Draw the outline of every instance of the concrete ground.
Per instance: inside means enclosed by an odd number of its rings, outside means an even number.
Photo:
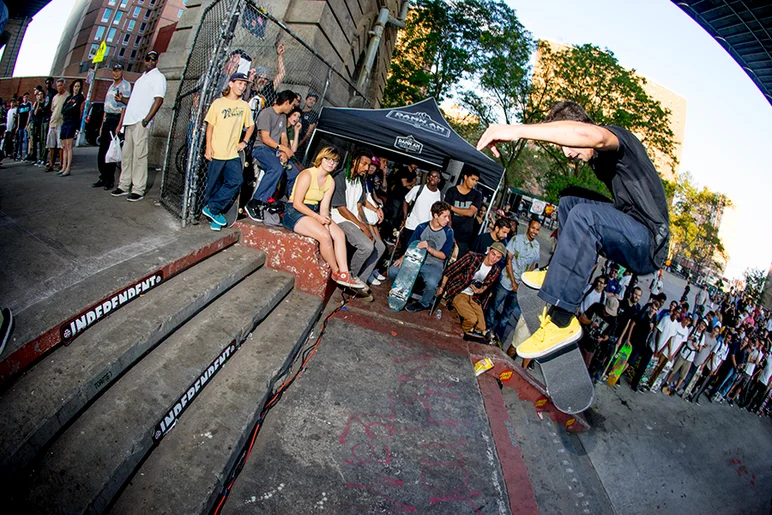
[[[156,181],[156,173],[151,171],[145,199],[139,202],[129,203],[125,197],[112,197],[108,191],[89,187],[99,178],[96,166],[97,147],[75,148],[71,177],[59,177],[27,163],[4,160],[0,169],[0,260],[0,306],[9,306],[17,313],[57,291],[101,270],[170,242],[182,230],[179,221],[165,209],[156,203],[159,194],[160,180]]]

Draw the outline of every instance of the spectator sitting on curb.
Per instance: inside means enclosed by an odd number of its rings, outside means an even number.
[[[452,251],[454,242],[453,231],[449,226],[451,214],[450,206],[446,202],[438,201],[431,206],[431,220],[418,225],[413,233],[408,244],[418,241],[417,247],[426,249],[427,255],[420,269],[420,274],[424,282],[424,290],[419,301],[410,300],[406,306],[406,311],[417,312],[430,308],[433,301],[438,292],[437,288],[442,278],[444,263]],[[392,283],[396,278],[403,260],[402,256],[390,267],[388,275]]]
[[[367,282],[385,250],[385,244],[370,229],[363,211],[363,207],[367,202],[365,194],[364,178],[371,162],[371,152],[364,150],[359,150],[354,153],[349,171],[340,170],[335,177],[335,192],[331,200],[332,213],[332,219],[346,235],[346,240],[356,249],[351,259],[350,269],[352,274],[356,276],[363,282]],[[368,300],[372,300],[369,288],[364,288],[363,293]]]
[[[439,295],[446,294],[461,318],[461,327],[465,335],[475,338],[491,338],[486,332],[486,326],[484,314],[484,306],[486,301],[501,273],[501,269],[496,265],[507,253],[506,249],[501,242],[494,242],[485,254],[469,252],[448,267],[438,290]]]
[[[224,214],[237,195],[243,181],[242,163],[239,153],[245,149],[254,128],[254,124],[248,104],[241,98],[247,86],[247,76],[242,73],[236,73],[231,76],[227,87],[223,92],[223,96],[213,102],[206,115],[206,146],[205,157],[210,163],[208,168],[206,188],[204,198],[204,207],[202,213],[211,220],[210,229],[218,231],[227,224]],[[242,139],[242,133],[246,128],[246,133]]]
[[[314,159],[314,166],[306,169],[298,175],[282,218],[282,224],[286,229],[314,239],[319,242],[320,253],[331,269],[333,281],[343,286],[358,289],[364,288],[365,284],[349,274],[345,234],[330,217],[330,204],[335,188],[335,184],[330,174],[336,169],[340,156],[339,152],[331,147],[323,147]]]
[[[287,119],[286,115],[292,111],[296,95],[293,91],[285,90],[278,94],[276,101],[274,105],[261,111],[257,118],[256,123],[258,134],[252,154],[253,158],[259,162],[265,172],[252,198],[246,205],[246,210],[249,217],[256,221],[262,221],[262,210],[268,199],[272,197],[280,181],[285,169],[279,158],[279,152],[284,152],[290,159],[294,154],[289,145],[286,129]],[[291,170],[287,172],[287,191],[292,191],[295,180],[300,172],[296,165],[291,165]]]

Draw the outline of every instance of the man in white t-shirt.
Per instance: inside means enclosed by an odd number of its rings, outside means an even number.
[[[666,379],[666,383],[671,391],[675,391],[682,395],[681,387],[688,376],[696,357],[697,353],[702,349],[705,344],[705,333],[707,326],[703,320],[700,320],[695,328],[688,337],[682,346],[671,372]],[[672,386],[677,377],[678,381],[674,389]]]
[[[372,154],[365,150],[359,150],[354,154],[349,174],[344,170],[338,172],[335,178],[335,189],[331,202],[331,218],[342,229],[346,236],[346,240],[356,249],[351,258],[350,267],[350,272],[364,282],[377,285],[381,282],[371,277],[372,272],[385,250],[385,245],[377,233],[371,230],[364,215],[363,207],[366,202],[364,183],[364,178],[368,170]],[[371,300],[370,288],[366,288],[361,292],[367,300]]]
[[[761,363],[762,354],[760,348],[760,343],[757,339],[752,339],[748,351],[748,356],[747,360],[742,368],[742,373],[739,380],[735,383],[727,396],[727,401],[730,406],[744,393],[746,393],[751,384],[752,379],[757,366]],[[740,402],[741,407],[744,403]]]
[[[401,250],[400,254],[404,253],[406,246],[417,226],[432,219],[431,207],[434,203],[442,200],[442,194],[438,187],[441,180],[441,173],[437,170],[431,170],[428,174],[425,184],[411,188],[402,203],[403,220],[405,220],[403,230],[400,236]]]
[[[770,393],[770,387],[772,387],[772,352],[771,354],[768,348],[765,354],[765,365],[759,374],[754,385],[754,389],[749,397],[747,407],[749,411],[757,413],[764,401]]]
[[[122,169],[119,181],[119,186],[111,192],[112,196],[127,196],[127,201],[134,202],[143,200],[147,182],[147,165],[149,130],[149,125],[163,103],[166,92],[166,78],[157,68],[158,53],[154,51],[148,51],[145,57],[145,71],[135,83],[130,98],[124,97],[120,92],[115,95],[115,101],[127,105],[122,113],[119,125],[125,132],[125,138],[122,150]]]
[[[587,286],[585,290],[577,312],[580,315],[587,311],[589,307],[596,303],[605,304],[606,297],[605,292],[605,288],[608,282],[608,277],[604,275],[597,276],[592,284]]]
[[[691,400],[695,403],[699,405],[699,398],[711,385],[717,376],[721,366],[728,356],[729,348],[729,344],[725,341],[723,337],[719,336],[720,328],[716,326],[708,338],[709,343],[714,335],[716,338],[712,351],[705,364],[705,369],[709,374],[700,387],[696,394],[694,394]]]

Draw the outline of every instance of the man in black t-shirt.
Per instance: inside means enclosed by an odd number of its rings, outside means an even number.
[[[314,108],[318,100],[318,94],[311,92],[306,96],[300,119],[301,126],[300,137],[297,153],[301,158],[304,155],[306,147],[316,127],[319,117],[319,115]]]
[[[580,323],[585,326],[584,335],[580,343],[582,352],[591,377],[595,376],[602,372],[605,359],[609,353],[609,348],[614,346],[610,338],[615,334],[617,323],[617,318],[619,302],[615,297],[608,297],[604,303],[594,303],[579,318]]]
[[[474,218],[482,203],[482,194],[475,189],[479,179],[479,172],[472,170],[465,170],[462,174],[462,181],[457,186],[449,188],[445,197],[445,201],[450,204],[453,212],[452,223],[456,242],[459,248],[458,259],[468,252],[469,248],[475,237],[474,230]]]
[[[546,142],[560,146],[565,156],[574,161],[578,160],[589,164],[597,176],[613,194],[615,200],[606,202],[575,196],[561,197],[558,210],[560,232],[558,243],[548,271],[532,271],[523,275],[523,282],[532,287],[540,288],[539,297],[551,305],[549,316],[534,334],[518,346],[518,352],[522,357],[534,358],[550,354],[580,338],[581,328],[574,315],[599,253],[642,276],[662,268],[667,257],[670,236],[668,206],[661,179],[640,141],[629,131],[617,126],[598,126],[579,104],[563,100],[552,107],[545,123],[530,125],[493,125],[488,128],[478,143],[478,150],[489,146],[497,156],[496,142],[512,142],[522,139]]]

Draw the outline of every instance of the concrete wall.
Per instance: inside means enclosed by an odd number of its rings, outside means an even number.
[[[388,7],[393,17],[398,17],[403,0],[269,0],[256,3],[265,7],[273,16],[282,21],[305,42],[313,48],[343,76],[355,83],[378,11],[382,7]],[[171,125],[172,112],[186,60],[193,46],[196,29],[200,23],[204,10],[211,2],[207,0],[190,0],[172,38],[167,52],[160,56],[159,68],[167,78],[167,93],[164,103],[153,124],[150,143],[150,165],[161,168],[165,159],[166,141]],[[390,25],[384,32],[369,83],[365,92],[373,107],[378,107],[385,86],[387,73],[397,34],[396,28]],[[351,93],[342,80],[333,81],[327,98],[337,105],[348,105],[351,99]]]

